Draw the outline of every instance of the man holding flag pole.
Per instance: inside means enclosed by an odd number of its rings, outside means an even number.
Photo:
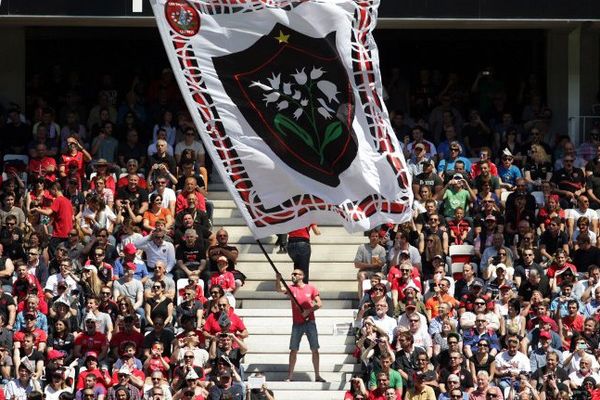
[[[287,294],[292,300],[292,318],[293,322],[289,348],[290,348],[288,373],[288,377],[286,381],[292,381],[300,343],[302,336],[306,334],[312,354],[312,361],[314,369],[316,382],[326,382],[319,374],[319,363],[320,359],[319,352],[318,334],[316,325],[314,312],[323,306],[322,304],[318,290],[310,284],[303,283],[304,273],[301,269],[295,268],[292,272],[291,276],[292,286],[288,286],[284,281],[280,273],[276,272],[276,288],[278,292]]]

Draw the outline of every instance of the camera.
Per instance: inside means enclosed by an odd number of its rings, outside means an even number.
[[[494,264],[495,265],[500,263],[501,261],[501,257],[498,255],[492,257],[492,264]]]

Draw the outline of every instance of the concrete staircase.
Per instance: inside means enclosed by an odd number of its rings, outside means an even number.
[[[352,354],[355,340],[352,330],[353,312],[357,305],[356,296],[356,272],[352,264],[358,245],[367,241],[362,234],[349,234],[340,226],[320,226],[322,234],[311,238],[312,252],[310,273],[311,283],[320,290],[324,308],[317,312],[317,326],[319,330],[321,375],[328,382],[322,383],[315,382],[308,341],[303,337],[292,383],[283,381],[287,377],[289,344],[292,323],[290,300],[275,290],[275,277],[273,271],[223,185],[218,183],[211,183],[209,196],[215,206],[213,221],[214,229],[225,227],[229,234],[229,241],[239,248],[238,269],[247,275],[246,285],[237,292],[238,307],[236,311],[243,319],[250,333],[247,340],[249,351],[245,358],[246,373],[261,372],[266,375],[268,387],[274,391],[276,400],[301,399],[330,400],[342,399],[349,386],[349,377],[360,368]],[[275,264],[287,281],[290,277],[292,262],[287,254],[277,254],[276,237],[261,240]]]

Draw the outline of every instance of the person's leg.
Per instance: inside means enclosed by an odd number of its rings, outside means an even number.
[[[295,366],[296,361],[297,359],[297,355],[298,351],[292,350],[291,349],[289,356],[288,379],[287,377],[288,382],[293,380],[293,373]]]
[[[316,382],[322,382],[326,381],[320,376],[320,360],[319,349],[318,334],[315,321],[310,321],[305,323],[306,329],[306,333],[309,344],[312,354],[312,362],[314,370]]]
[[[289,359],[288,376],[287,380],[292,382],[293,378],[293,374],[297,357],[297,354],[299,349],[300,341],[304,332],[303,325],[305,324],[293,324],[292,327],[292,333],[291,333],[289,349],[290,349]]]
[[[366,278],[367,280],[367,273],[363,271],[359,271],[357,274],[358,286],[358,297],[359,301],[362,299],[363,295],[363,282]]]
[[[304,274],[304,280],[303,280],[305,284],[309,282],[309,266],[311,254],[311,247],[309,242],[299,241],[288,242],[288,253],[290,257],[294,263],[294,267],[302,270]]]

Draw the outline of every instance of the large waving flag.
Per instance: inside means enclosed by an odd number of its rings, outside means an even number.
[[[378,53],[372,36],[379,0],[152,0],[153,11],[172,66],[189,109],[209,153],[249,226],[257,237],[286,232],[315,223],[342,223],[349,231],[365,230],[382,223],[408,221],[412,199],[409,174],[383,102]]]

